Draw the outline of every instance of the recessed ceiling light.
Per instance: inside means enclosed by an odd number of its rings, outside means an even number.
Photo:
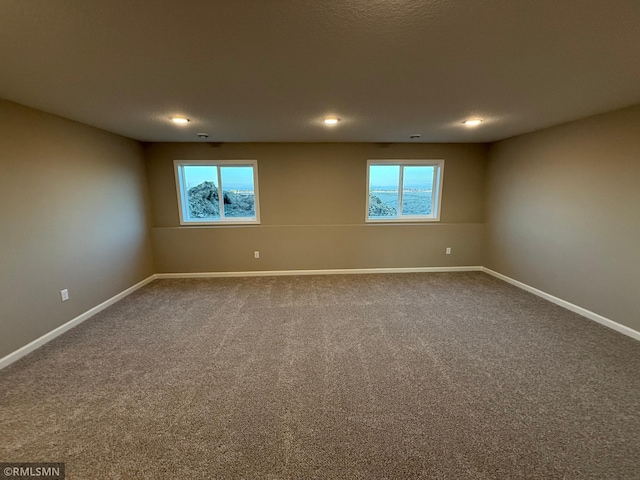
[[[411,139],[417,139],[421,138],[421,134],[412,134],[408,137]]]
[[[324,119],[324,123],[327,125],[335,125],[339,122],[339,118],[335,117],[325,117]]]
[[[464,125],[470,127],[478,126],[481,122],[482,124],[482,119],[468,119],[463,122]]]
[[[186,124],[190,121],[187,117],[181,116],[172,116],[171,119],[174,123],[182,125]]]
[[[209,134],[205,133],[199,133],[196,135],[200,138],[208,138],[209,136]]]

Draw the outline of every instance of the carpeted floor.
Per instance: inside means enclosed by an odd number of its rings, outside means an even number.
[[[156,281],[0,372],[0,461],[66,462],[67,479],[283,479],[287,478],[404,479],[640,479],[640,343],[482,273],[462,273],[241,278]]]

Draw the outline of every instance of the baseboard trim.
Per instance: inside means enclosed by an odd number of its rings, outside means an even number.
[[[466,272],[481,271],[540,297],[555,304],[639,341],[640,341],[640,332],[579,306],[554,296],[536,288],[485,267],[481,266],[455,266],[451,267],[417,267],[393,268],[339,269],[311,270],[250,271],[240,272],[207,272],[185,273],[160,273],[154,274],[103,302],[24,346],[0,359],[0,370],[8,366],[67,331],[83,322],[144,286],[157,279],[188,278],[256,277],[261,276],[327,275],[344,274],[408,273]]]
[[[156,275],[154,274],[103,302],[42,336],[13,352],[0,359],[0,370],[8,366],[67,331],[76,326],[144,286],[156,279]]]
[[[482,271],[504,281],[522,289],[580,315],[630,337],[640,341],[640,332],[637,331],[603,316],[579,306],[547,293],[536,288],[482,266]]]
[[[220,272],[169,273],[160,273],[156,274],[156,278],[160,279],[191,278],[212,278],[235,277],[287,276],[306,275],[325,275],[348,274],[404,273],[446,272],[459,272],[482,271],[483,267],[479,266],[455,266],[451,267],[417,267],[395,268],[376,268],[354,269],[332,269],[310,270],[287,270],[265,271]]]

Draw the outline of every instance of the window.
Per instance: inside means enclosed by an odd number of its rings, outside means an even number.
[[[443,174],[444,160],[369,160],[367,164],[367,207],[366,222],[408,222],[439,221]]]
[[[225,161],[174,161],[176,172],[176,179],[181,225],[244,224],[259,223],[258,183],[257,178],[257,162],[253,160],[229,160]]]

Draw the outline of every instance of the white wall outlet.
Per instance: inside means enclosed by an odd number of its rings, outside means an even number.
[[[257,259],[260,257],[260,252],[258,251],[254,251],[254,258]]]
[[[447,247],[446,250],[446,254],[449,255],[451,254],[451,247]]]
[[[63,302],[68,300],[69,298],[69,294],[68,289],[64,289],[60,291],[61,298]]]

